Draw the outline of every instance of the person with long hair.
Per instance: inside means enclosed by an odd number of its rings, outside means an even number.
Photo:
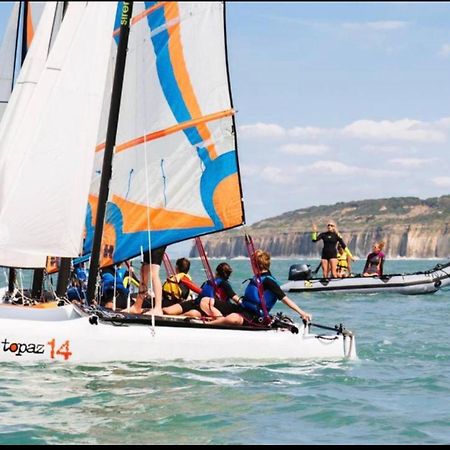
[[[385,258],[385,254],[382,251],[385,245],[384,241],[380,241],[373,244],[372,251],[367,257],[363,272],[363,276],[383,276],[383,267]]]
[[[346,252],[347,246],[338,232],[336,225],[333,221],[329,221],[327,225],[327,231],[317,234],[317,228],[315,224],[313,224],[311,238],[314,243],[322,240],[324,244],[321,257],[321,263],[323,275],[324,278],[329,278],[330,276],[334,278],[338,277],[337,269],[338,259],[337,250],[336,246],[339,243]]]
[[[257,276],[253,277],[248,284],[243,297],[239,301],[239,307],[230,314],[208,322],[210,324],[221,324],[244,325],[261,324],[265,317],[271,310],[278,300],[280,300],[299,315],[303,321],[311,321],[312,315],[302,310],[294,301],[289,298],[281,288],[279,283],[273,276],[270,271],[271,257],[269,252],[259,249],[254,252],[254,257],[260,272],[260,278],[262,282],[263,292],[263,300],[259,296],[259,291],[257,285]]]

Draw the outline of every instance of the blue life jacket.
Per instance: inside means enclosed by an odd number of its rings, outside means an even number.
[[[123,281],[124,276],[127,270],[124,269],[117,269],[115,277],[111,272],[104,272],[102,275],[102,286],[103,294],[106,296],[112,295],[114,292],[114,287],[117,292],[121,292],[128,295],[128,289],[124,286]]]
[[[215,282],[217,287],[217,291],[215,293],[214,287],[211,281],[209,280],[206,281],[202,284],[201,289],[202,289],[198,296],[198,300],[204,297],[217,298],[226,299],[226,295],[222,288],[219,287],[223,280],[223,279],[219,278],[215,278]]]
[[[78,267],[74,270],[76,276],[79,281],[83,283],[83,282],[87,281],[87,272],[84,268]]]
[[[85,292],[79,287],[72,286],[67,289],[67,293],[66,294],[69,301],[77,300],[81,300],[85,299]]]
[[[244,293],[242,301],[241,306],[250,311],[255,313],[261,317],[264,317],[264,310],[263,310],[258,291],[257,281],[257,277],[255,275],[250,281]],[[268,313],[275,304],[277,300],[275,293],[269,290],[264,290],[264,299],[267,311]],[[272,276],[263,274],[260,278],[262,284],[265,278],[270,278],[279,286],[279,282]]]

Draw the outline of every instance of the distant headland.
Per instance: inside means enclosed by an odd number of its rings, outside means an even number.
[[[344,240],[355,255],[363,258],[370,252],[374,241],[382,240],[386,243],[385,250],[388,257],[424,258],[446,258],[450,256],[450,195],[421,200],[415,197],[399,197],[336,203],[332,205],[321,205],[295,210],[273,217],[265,219],[247,227],[247,232],[252,236],[256,246],[266,249],[275,257],[319,257],[322,243],[314,244],[311,240],[311,227],[314,222],[320,232],[326,230],[326,225],[329,220],[335,221]],[[235,229],[201,238],[210,257],[229,257],[247,256],[247,252],[242,229]],[[196,251],[194,247],[189,256],[196,256]]]

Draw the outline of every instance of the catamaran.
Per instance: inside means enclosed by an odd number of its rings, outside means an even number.
[[[55,41],[48,56],[36,42],[46,43],[51,15],[48,2],[29,54],[42,55],[40,68],[36,68],[31,57],[24,61],[39,74],[24,103],[22,83],[14,90],[0,127],[0,266],[43,268],[49,255],[60,258],[91,258],[86,303],[69,303],[64,299],[24,307],[8,303],[0,304],[0,361],[54,361],[79,362],[240,359],[356,358],[356,347],[354,335],[341,324],[329,327],[312,323],[295,323],[280,313],[272,316],[270,322],[246,326],[214,326],[203,320],[178,317],[136,315],[102,308],[94,303],[98,281],[98,268],[120,263],[153,248],[243,225],[245,221],[237,152],[236,134],[227,63],[224,2],[70,2]],[[320,334],[313,333],[312,327],[322,328]],[[10,161],[15,170],[9,172]]]

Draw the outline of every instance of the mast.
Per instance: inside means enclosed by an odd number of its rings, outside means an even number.
[[[29,6],[28,1],[24,1],[23,3],[22,1],[23,8],[23,12],[22,33],[21,54],[21,66],[22,64],[25,59],[28,48],[27,44],[28,40],[28,31],[27,22],[29,11]]]
[[[28,7],[29,9],[28,1],[24,1],[20,2],[19,9],[19,13],[17,30],[16,39],[16,46],[14,60],[11,90],[12,93],[15,81],[14,73],[16,65],[17,58],[20,53],[20,66],[21,68],[25,59],[28,48],[27,43],[27,27]],[[8,288],[9,292],[13,292],[16,279],[16,269],[10,266],[9,271],[8,284]],[[18,49],[20,26],[20,21],[22,26],[21,48]],[[35,290],[35,282],[34,280],[36,276],[36,282],[37,284],[39,276],[36,275],[36,271],[33,276],[33,285],[32,292],[36,291]],[[43,278],[43,271],[42,276]]]
[[[133,2],[123,2],[122,8],[120,32],[114,76],[111,101],[105,145],[98,204],[89,272],[87,291],[87,304],[91,303],[95,297],[96,280],[99,268],[99,262],[104,221],[106,210],[106,205],[109,193],[109,184],[112,173],[112,165],[113,153],[116,141],[119,114],[123,83],[131,17],[132,13]]]
[[[71,258],[64,258],[64,257],[60,259],[60,266],[58,274],[56,292],[56,297],[63,297],[66,293],[71,271]],[[68,4],[67,0],[62,3],[62,16],[61,21],[63,20],[67,9]]]

